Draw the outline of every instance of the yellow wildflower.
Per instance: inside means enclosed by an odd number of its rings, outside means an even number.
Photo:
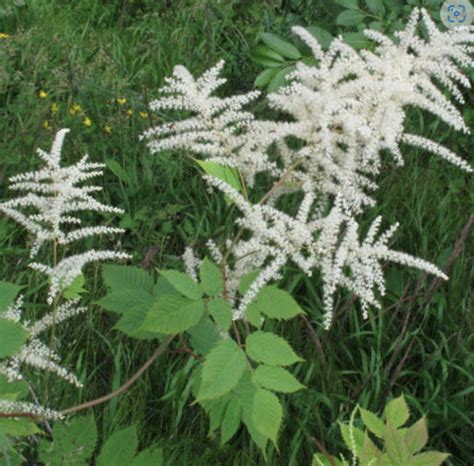
[[[40,90],[38,94],[38,97],[42,99],[46,98],[48,96],[47,92],[43,91],[45,90]]]
[[[90,127],[92,124],[92,122],[90,118],[86,116],[83,120],[82,122],[85,126]]]
[[[49,124],[48,120],[45,120],[43,123],[43,127],[44,129],[48,129],[49,128]]]
[[[58,109],[58,105],[57,104],[53,102],[51,105],[51,113],[53,114],[57,113]]]
[[[103,127],[105,133],[110,134],[112,133],[112,127],[109,125],[105,125],[104,128]]]
[[[128,109],[127,111],[127,115],[130,116],[134,115],[133,114],[133,110],[132,109]]]
[[[124,105],[127,101],[127,99],[122,97],[123,98],[118,98],[116,99],[118,104],[120,105]]]
[[[9,39],[11,36],[9,34],[5,33],[0,33],[0,39]]]
[[[146,112],[139,112],[140,117],[144,119],[147,119],[148,117],[148,113]]]
[[[77,113],[81,113],[82,111],[82,107],[78,104],[74,104],[69,108],[71,109],[69,111],[71,115],[75,115]]]

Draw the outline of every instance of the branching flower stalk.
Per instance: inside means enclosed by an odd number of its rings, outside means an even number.
[[[461,88],[471,88],[461,69],[472,66],[473,29],[467,27],[443,32],[439,31],[424,9],[414,9],[405,29],[391,39],[379,32],[367,30],[365,35],[376,43],[375,50],[357,52],[337,37],[326,52],[305,28],[295,27],[292,31],[309,46],[318,65],[298,63],[285,86],[267,97],[271,108],[287,114],[290,121],[259,120],[242,108],[258,97],[258,92],[221,98],[212,93],[226,81],[220,75],[223,65],[222,61],[195,80],[184,66],[177,66],[162,88],[160,98],[150,103],[151,111],[173,110],[189,116],[156,126],[143,133],[151,152],[180,149],[197,155],[222,168],[221,175],[209,171],[204,177],[209,186],[223,193],[240,211],[234,238],[219,246],[213,240],[208,243],[210,256],[223,267],[226,283],[226,297],[232,306],[234,320],[246,320],[246,310],[264,286],[280,278],[283,267],[291,261],[310,277],[317,268],[322,272],[324,313],[323,325],[327,330],[332,324],[335,292],[342,286],[360,298],[363,317],[367,318],[371,307],[380,307],[379,298],[386,292],[381,262],[390,261],[416,268],[446,280],[447,276],[438,268],[426,261],[389,248],[388,243],[398,224],[381,233],[382,217],[377,217],[362,240],[359,233],[362,214],[375,205],[373,193],[377,188],[375,177],[382,169],[382,153],[389,150],[398,166],[404,163],[401,145],[410,146],[433,153],[467,172],[472,172],[471,166],[452,151],[420,135],[405,131],[406,106],[414,106],[431,113],[456,130],[469,132],[457,107],[453,105],[438,86],[443,86],[459,104],[463,103]],[[183,257],[188,275],[195,276],[201,260],[188,248]],[[241,278],[253,271],[260,272],[243,297],[237,290]],[[268,178],[272,180],[266,195],[259,201],[255,199],[255,188]],[[287,195],[298,196],[299,207],[288,209]],[[419,33],[423,27],[426,39]]]
[[[63,293],[82,273],[83,268],[89,263],[112,259],[124,260],[131,258],[127,253],[110,250],[91,250],[78,254],[66,256],[68,244],[98,235],[122,233],[124,229],[105,226],[82,226],[82,220],[76,213],[87,210],[100,213],[123,213],[122,209],[106,205],[93,198],[92,193],[102,190],[100,186],[80,186],[83,182],[102,174],[103,164],[89,162],[87,154],[76,164],[65,167],[61,166],[61,155],[64,139],[69,129],[62,129],[56,134],[50,153],[38,148],[38,154],[46,165],[36,171],[24,173],[10,178],[10,189],[20,192],[19,196],[0,204],[0,211],[12,218],[26,228],[33,238],[30,257],[36,257],[42,249],[43,245],[49,242],[51,246],[50,264],[43,262],[33,262],[29,264],[31,268],[46,275],[49,281],[47,301],[51,308],[50,312],[35,322],[21,321],[22,298],[1,317],[23,325],[29,334],[28,339],[19,352],[7,360],[0,363],[0,372],[10,380],[22,379],[21,368],[26,365],[52,373],[77,386],[81,386],[79,380],[71,373],[59,365],[60,357],[55,351],[56,329],[57,325],[78,314],[86,311],[85,307],[79,306],[79,299],[63,299]],[[0,412],[4,407],[6,412],[29,412],[30,404],[0,401]],[[50,346],[46,346],[39,337],[45,330],[50,330]],[[43,409],[42,414],[45,418],[54,417],[54,412],[45,408],[36,408],[32,413],[38,413]],[[64,250],[59,255],[59,246]]]

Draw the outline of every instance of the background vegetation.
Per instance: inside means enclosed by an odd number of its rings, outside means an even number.
[[[250,59],[261,32],[273,32],[289,39],[291,24],[322,27],[331,34],[357,33],[363,24],[388,30],[418,3],[439,11],[441,2],[387,0],[378,15],[370,11],[370,2],[360,2],[364,13],[358,23],[342,24],[337,18],[344,9],[330,0],[267,0],[257,1],[217,0],[83,0],[76,2],[55,0],[3,1],[0,6],[0,90],[0,199],[7,199],[6,177],[34,168],[36,161],[32,155],[36,147],[48,148],[57,128],[70,127],[73,135],[66,143],[65,153],[75,160],[82,152],[108,165],[103,196],[112,204],[127,210],[120,224],[128,230],[121,240],[123,248],[134,255],[134,263],[151,270],[176,266],[186,244],[202,246],[208,238],[222,235],[232,223],[223,199],[208,194],[194,163],[183,154],[150,155],[138,135],[161,116],[148,114],[147,105],[175,64],[184,64],[197,75],[221,58],[226,59],[227,93],[251,90],[262,67]],[[453,454],[447,464],[466,465],[474,458],[474,374],[472,291],[472,236],[464,238],[464,247],[454,247],[473,206],[472,177],[436,159],[412,150],[406,154],[406,166],[398,169],[387,157],[377,207],[367,224],[381,211],[389,223],[401,221],[395,248],[426,259],[442,267],[449,265],[450,282],[439,285],[410,269],[393,266],[387,269],[388,291],[382,310],[365,322],[350,295],[341,292],[336,322],[328,333],[318,326],[322,307],[318,278],[296,273],[284,284],[307,312],[312,328],[302,320],[278,329],[306,361],[297,377],[309,388],[286,398],[287,422],[281,436],[281,453],[270,452],[269,465],[307,465],[317,448],[314,438],[333,453],[344,450],[336,421],[347,420],[356,403],[377,413],[388,400],[403,393],[416,418],[427,415],[431,447]],[[217,439],[208,436],[208,419],[197,406],[191,406],[189,375],[194,363],[188,355],[170,349],[129,392],[95,409],[99,432],[104,438],[120,428],[136,424],[141,447],[159,442],[169,465],[258,465],[266,463],[243,431],[222,449]],[[80,391],[58,384],[50,385],[49,402],[59,409],[108,393],[128,378],[153,353],[153,344],[129,339],[113,329],[114,319],[93,304],[104,292],[99,268],[89,270],[86,284],[90,311],[82,321],[74,320],[61,331],[59,350],[86,386]],[[28,303],[43,303],[42,279],[26,270],[25,233],[9,220],[0,217],[0,278],[22,284]],[[413,110],[409,123],[468,159],[471,140],[444,127],[435,119]],[[464,114],[469,127],[473,121],[472,95],[468,94]],[[29,306],[30,314],[41,315],[43,308],[40,304]],[[25,445],[33,462],[35,445]],[[37,385],[44,388],[46,380],[37,380]],[[264,107],[263,96],[256,109]]]

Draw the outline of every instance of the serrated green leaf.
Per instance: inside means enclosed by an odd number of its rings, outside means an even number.
[[[95,303],[109,311],[121,314],[126,314],[131,309],[139,307],[146,311],[151,308],[155,300],[155,298],[150,294],[142,290],[136,289],[124,289],[113,291]]]
[[[445,460],[449,457],[449,454],[444,453],[440,452],[433,451],[431,452],[427,452],[418,454],[413,457],[410,461],[410,466],[441,466]]]
[[[240,192],[242,191],[242,187],[240,179],[238,170],[235,168],[227,166],[223,166],[213,162],[196,160],[198,164],[204,171],[210,175],[215,177],[227,183],[236,190]]]
[[[273,285],[270,285],[263,288],[259,293],[256,299],[255,303],[260,312],[272,318],[287,320],[304,313],[298,304],[289,293]]]
[[[201,264],[200,269],[200,275],[201,285],[205,293],[210,296],[214,296],[219,294],[223,292],[223,288],[224,284],[222,275],[221,271],[218,266],[211,261],[206,257]]]
[[[352,26],[357,25],[363,22],[366,16],[361,12],[357,10],[345,10],[338,15],[335,22],[339,25],[348,26]]]
[[[169,335],[177,334],[185,331],[197,325],[204,313],[204,303],[201,301],[193,301],[181,296],[173,295],[164,295],[155,299],[142,324],[139,330],[150,332],[157,332]]]
[[[385,450],[390,460],[394,463],[398,465],[403,465],[408,464],[409,459],[411,455],[408,450],[404,437],[399,430],[398,430],[388,421],[385,428],[384,434]]]
[[[178,294],[179,296],[179,292],[171,285],[171,283],[162,276],[159,276],[154,286],[153,287],[152,293],[154,297],[158,297],[165,294]]]
[[[105,264],[103,267],[103,276],[105,285],[113,291],[120,291],[126,289],[136,289],[145,291],[151,293],[154,285],[153,278],[145,270],[132,266],[128,266],[112,264]]]
[[[394,428],[398,428],[404,425],[407,421],[410,415],[409,410],[403,395],[397,398],[390,401],[386,406],[384,412],[387,422],[390,422]]]
[[[0,434],[16,436],[28,436],[36,434],[41,431],[32,419],[22,418],[17,419],[9,418],[0,418]]]
[[[258,307],[255,302],[253,302],[249,305],[248,305],[246,310],[245,311],[245,316],[249,323],[254,326],[260,329],[262,325],[264,320],[263,317],[260,312]]]
[[[236,401],[230,400],[226,407],[224,415],[222,420],[221,431],[221,445],[224,445],[227,441],[231,439],[237,431],[239,427],[241,422],[242,408]]]
[[[231,307],[227,300],[223,298],[218,298],[208,302],[208,309],[209,313],[219,328],[224,331],[227,331],[231,325],[232,321],[232,312]]]
[[[15,298],[20,291],[21,287],[15,284],[3,281],[0,281],[0,314],[7,310],[7,309],[13,302]]]
[[[362,449],[358,454],[359,461],[361,465],[364,464],[369,464],[375,460],[375,459],[379,460],[383,454],[374,443],[370,438],[366,431],[364,434],[364,439]],[[372,464],[379,464],[382,466],[387,463],[377,462]]]
[[[126,312],[124,312],[122,316],[113,327],[114,329],[122,332],[131,337],[139,339],[151,339],[163,337],[165,334],[143,330],[142,327],[149,310],[149,308],[138,305],[134,307],[128,308]]]
[[[163,450],[157,446],[153,446],[139,453],[133,460],[130,466],[163,466],[164,464],[163,454]]]
[[[254,373],[254,381],[263,388],[279,392],[288,393],[292,393],[305,387],[290,373],[286,370],[280,367],[269,366],[265,365],[259,365]]]
[[[274,68],[269,68],[264,70],[263,70],[256,78],[254,83],[255,87],[263,87],[267,85],[275,75],[278,71],[278,69]]]
[[[187,332],[190,336],[190,342],[193,349],[195,351],[199,354],[205,356],[218,344],[221,338],[219,329],[211,320],[207,315],[204,315],[198,323],[197,325],[187,330]]]
[[[6,376],[0,373],[0,399],[14,401],[22,398],[27,395],[29,390],[26,382],[22,380],[9,382]]]
[[[74,280],[63,292],[62,295],[65,299],[75,299],[80,297],[86,291],[83,286],[85,283],[85,278],[83,274],[79,274]]]
[[[293,364],[302,360],[293,350],[287,341],[275,334],[269,332],[257,331],[249,335],[246,340],[246,351],[249,357],[255,361],[274,366],[285,366]]]
[[[255,270],[248,273],[243,276],[240,281],[238,289],[240,294],[244,295],[249,289],[251,285],[255,280],[258,276],[260,272],[259,270]]]
[[[428,440],[428,434],[425,419],[421,417],[418,421],[408,428],[405,438],[408,450],[412,455],[422,450],[425,446]]]
[[[301,54],[297,48],[293,45],[280,37],[274,34],[270,33],[262,33],[261,38],[266,45],[276,52],[282,56],[293,60],[297,60],[301,58]]]
[[[351,433],[351,429],[349,425],[339,422],[340,431],[344,441],[348,449],[352,451],[353,447],[353,440],[354,440],[356,451],[357,449],[357,454],[362,451],[364,443],[364,432],[356,427],[352,426],[352,435]]]
[[[203,364],[202,377],[202,383],[198,396],[198,400],[219,398],[234,388],[238,383],[247,366],[247,361],[244,353],[236,343],[232,339],[221,340],[216,347],[211,350]]]
[[[113,433],[111,437],[107,440],[98,457],[96,462],[96,466],[129,466],[136,453],[138,442],[137,434],[135,426],[131,426],[114,433]]]
[[[266,389],[258,388],[254,396],[252,414],[252,419],[255,426],[260,433],[271,440],[277,446],[277,437],[281,424],[283,416],[283,409],[277,396]]]
[[[336,4],[337,4],[345,8],[352,9],[358,9],[358,0],[334,0]]]
[[[0,358],[7,357],[12,355],[19,351],[22,346],[26,341],[29,333],[21,324],[6,319],[0,318]]]
[[[214,399],[200,400],[201,405],[202,405],[208,414],[210,419],[210,432],[213,432],[221,426],[227,405],[228,405],[230,398],[230,393],[228,393],[220,398]]]
[[[306,29],[316,38],[323,49],[328,49],[333,39],[333,36],[325,29],[318,26],[310,26]]]
[[[160,270],[160,272],[165,278],[175,289],[188,298],[196,300],[201,298],[203,293],[200,287],[194,281],[190,276],[185,273],[174,270]]]
[[[373,413],[369,411],[359,407],[360,414],[363,421],[368,430],[380,438],[383,438],[385,427],[384,422]]]

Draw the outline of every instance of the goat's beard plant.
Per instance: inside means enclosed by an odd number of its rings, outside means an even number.
[[[33,262],[29,264],[31,268],[47,275],[49,284],[47,300],[51,310],[35,322],[22,320],[23,299],[21,295],[5,312],[0,313],[1,325],[9,322],[10,339],[19,347],[0,363],[0,375],[6,376],[9,382],[23,379],[22,369],[27,366],[52,373],[79,387],[83,386],[78,378],[60,365],[60,356],[55,352],[56,340],[55,335],[57,326],[72,317],[85,312],[87,307],[79,306],[81,285],[77,286],[81,281],[83,267],[89,263],[101,260],[131,258],[127,253],[110,250],[89,250],[81,254],[67,255],[67,247],[70,243],[97,235],[123,233],[123,229],[103,226],[83,227],[77,213],[88,210],[103,213],[123,213],[121,209],[109,206],[94,199],[91,194],[103,189],[97,186],[80,186],[83,182],[102,174],[103,164],[89,162],[87,154],[76,164],[65,167],[61,165],[62,146],[68,129],[62,129],[56,134],[50,153],[38,148],[38,153],[45,166],[35,171],[22,174],[10,178],[10,189],[26,194],[0,204],[0,211],[12,218],[27,229],[33,240],[29,258],[37,256],[46,244],[50,246],[47,263]],[[62,416],[59,412],[37,404],[21,401],[3,400],[0,392],[0,413],[28,413],[44,418],[57,418]],[[51,331],[49,346],[41,341],[40,334]],[[69,299],[64,297],[66,289],[70,291]]]

